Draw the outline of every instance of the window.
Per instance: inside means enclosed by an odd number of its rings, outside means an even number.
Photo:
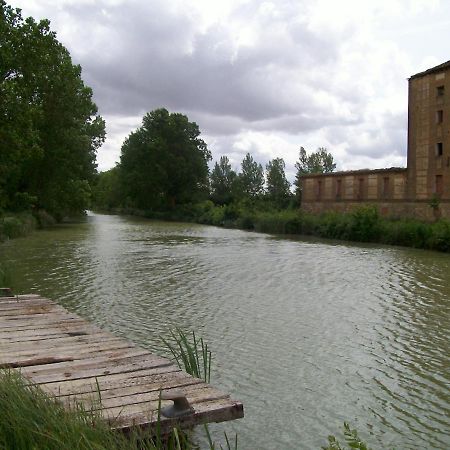
[[[336,182],[336,198],[341,198],[342,194],[342,180],[338,179]]]
[[[389,177],[384,177],[383,180],[383,189],[382,194],[384,198],[390,197],[389,196]]]
[[[442,195],[443,191],[443,184],[442,175],[436,175],[435,182],[435,193],[438,195]]]
[[[441,142],[437,143],[436,144],[436,156],[442,156],[443,154],[443,143]]]
[[[437,110],[436,113],[436,123],[439,124],[443,122],[443,110]]]
[[[317,199],[320,199],[322,195],[322,181],[320,180],[318,180],[317,185]]]
[[[441,97],[444,96],[445,91],[445,87],[442,85],[443,86],[438,86],[436,89],[437,97]]]
[[[364,179],[362,178],[360,178],[358,184],[358,198],[361,199],[363,198],[364,190]]]

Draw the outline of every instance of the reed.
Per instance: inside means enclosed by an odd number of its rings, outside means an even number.
[[[197,339],[194,331],[192,331],[192,343],[188,337],[181,329],[177,328],[176,330],[170,332],[170,340],[161,337],[161,339],[174,358],[180,368],[184,369],[189,374],[201,379],[207,383],[210,382],[212,355],[208,348],[208,344],[204,342],[203,338]]]

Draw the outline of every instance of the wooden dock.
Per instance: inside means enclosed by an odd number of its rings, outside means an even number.
[[[169,360],[155,355],[90,323],[54,302],[36,295],[22,295],[13,297],[0,297],[0,368],[12,368],[20,371],[25,378],[69,407],[75,402],[82,403],[85,408],[97,410],[110,423],[112,428],[127,430],[134,426],[156,426],[160,391],[164,392],[166,396],[177,392],[185,395],[192,408],[192,412],[177,418],[171,418],[161,415],[161,430],[166,432],[176,425],[184,428],[203,423],[227,421],[243,417],[243,406],[241,402],[231,400],[228,395],[185,373]],[[172,405],[172,400],[161,400],[162,408]]]

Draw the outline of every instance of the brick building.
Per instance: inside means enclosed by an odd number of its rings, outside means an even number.
[[[409,77],[408,112],[408,135],[407,168],[397,168],[349,171],[326,174],[310,174],[302,177],[302,208],[308,211],[317,213],[329,210],[340,211],[348,211],[361,204],[375,204],[381,214],[394,217],[416,217],[421,219],[430,220],[440,217],[450,218],[450,61]]]

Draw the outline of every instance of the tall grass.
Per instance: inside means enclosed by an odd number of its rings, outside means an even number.
[[[188,337],[181,329],[177,328],[176,330],[170,332],[170,339],[168,339],[161,337],[161,339],[172,355],[180,368],[184,369],[187,373],[201,379],[207,383],[210,382],[212,353],[208,350],[208,345],[204,342],[203,338],[197,339],[194,331],[192,331],[192,343]]]
[[[156,437],[149,432],[136,428],[126,435],[120,432],[111,430],[107,422],[103,420],[97,412],[85,410],[81,405],[75,404],[70,410],[66,410],[62,404],[51,398],[36,386],[28,385],[20,375],[14,371],[2,370],[0,374],[0,449],[29,450],[160,450],[188,450],[193,448],[185,435],[175,428],[169,437],[157,433]]]
[[[12,287],[12,273],[8,266],[4,264],[0,263],[0,287]]]

